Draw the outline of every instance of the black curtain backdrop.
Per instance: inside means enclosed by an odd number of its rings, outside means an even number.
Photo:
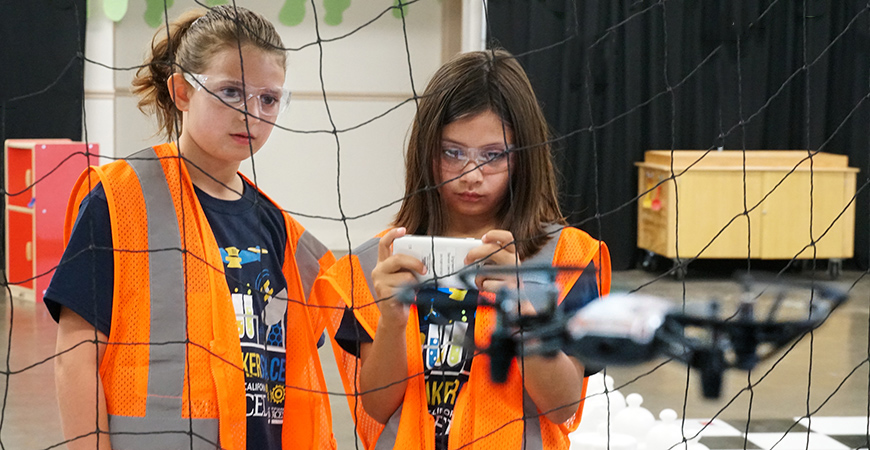
[[[0,5],[0,145],[7,139],[26,138],[66,138],[81,141],[83,122],[83,64],[80,56],[84,51],[85,29],[86,25],[85,0],[1,0]],[[0,268],[5,268],[5,246],[0,243]],[[0,206],[0,223],[5,223],[5,207]],[[0,186],[5,186],[4,175],[6,170],[0,170]]]
[[[636,248],[637,168],[632,164],[643,160],[643,152],[650,149],[809,149],[848,155],[851,167],[859,167],[858,188],[867,183],[870,134],[868,47],[870,40],[870,12],[866,1],[683,0],[657,1],[641,0],[490,0],[488,11],[490,43],[515,53],[527,70],[558,141],[555,153],[560,176],[563,209],[571,222],[607,242],[612,252],[614,269],[632,268],[639,253]],[[865,189],[856,198],[855,263],[868,267],[868,196]]]

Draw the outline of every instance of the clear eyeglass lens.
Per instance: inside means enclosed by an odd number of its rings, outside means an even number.
[[[210,80],[208,76],[204,75],[184,73],[185,79],[198,90],[205,89],[218,100],[233,107],[244,109],[245,105],[249,107],[254,106],[246,102],[256,97],[260,114],[266,116],[277,116],[285,109],[289,101],[289,92],[281,88],[262,88],[243,86],[241,82],[234,80]]]
[[[442,159],[449,170],[460,170],[464,168],[468,165],[469,161],[473,162],[475,167],[479,167],[483,172],[488,173],[500,172],[507,168],[508,153],[512,147],[500,149],[484,149],[449,147],[445,146],[442,150]]]

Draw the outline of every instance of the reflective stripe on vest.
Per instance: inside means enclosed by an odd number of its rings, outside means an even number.
[[[548,294],[551,289],[551,275],[544,273],[527,272],[522,274],[523,288],[525,292],[525,296],[532,304],[535,309],[540,310],[548,308]],[[552,266],[553,262],[563,227],[553,224],[549,224],[544,230],[550,238],[544,246],[534,255],[522,263],[526,265]]]
[[[549,224],[544,229],[544,231],[550,238],[544,246],[533,256],[524,262],[524,264],[528,264],[532,263],[539,264],[552,264],[561,234],[564,227],[556,224]]]
[[[146,206],[148,246],[150,297],[150,334],[147,396],[145,417],[109,415],[109,426],[112,446],[116,449],[166,449],[170,448],[201,449],[214,449],[218,447],[219,425],[218,419],[191,419],[182,417],[182,397],[186,356],[186,316],[184,268],[180,233],[174,205],[161,164],[153,148],[148,148],[126,158],[138,179]]]
[[[328,251],[327,247],[325,246],[310,233],[306,229],[298,239],[295,255],[295,258],[304,293],[306,299],[308,299],[311,293],[311,289],[320,271],[320,260]]]
[[[536,406],[524,387],[523,392],[523,410],[524,422],[523,445],[521,448],[525,450],[543,450],[544,446],[543,441],[540,422],[541,416]]]
[[[374,289],[374,284],[371,277],[371,273],[378,262],[378,247],[380,238],[372,238],[367,241],[352,251],[357,257],[364,274],[367,285],[370,289],[372,300],[378,300],[377,295]]]
[[[402,405],[400,405],[385,425],[384,428],[378,438],[374,450],[390,450],[394,448],[398,436],[401,416],[403,410]]]
[[[522,448],[526,450],[543,450],[544,446],[540,421],[541,416],[535,404],[523,386],[523,411],[524,421],[523,444]],[[552,265],[563,227],[551,223],[545,228],[545,232],[551,237],[543,247],[533,256],[523,263],[528,264]],[[548,276],[536,274],[523,274],[523,281],[527,295],[533,306],[538,307],[543,306],[535,303],[548,300],[543,296],[533,294],[538,289],[547,289],[550,281]]]

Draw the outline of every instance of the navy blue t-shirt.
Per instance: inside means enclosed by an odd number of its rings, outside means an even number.
[[[286,357],[285,340],[286,302],[270,300],[287,298],[286,281],[282,272],[287,234],[282,212],[246,182],[242,198],[234,201],[216,199],[196,188],[196,193],[220,249],[236,315],[246,375],[247,419],[247,449],[280,449],[283,417]],[[68,246],[45,294],[45,303],[53,317],[58,320],[61,306],[69,308],[109,337],[111,329],[114,260],[112,250],[111,225],[106,197],[102,185],[98,185],[83,200]]]

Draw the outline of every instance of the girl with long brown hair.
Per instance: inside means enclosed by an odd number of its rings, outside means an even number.
[[[609,290],[609,256],[605,244],[566,224],[558,206],[554,170],[551,162],[548,127],[525,72],[513,56],[499,49],[461,54],[436,71],[419,101],[406,154],[406,195],[392,227],[339,260],[315,285],[316,298],[342,298],[348,307],[335,337],[344,350],[336,352],[346,371],[346,384],[360,435],[367,448],[438,449],[472,448],[500,450],[526,448],[568,449],[567,434],[577,426],[582,410],[585,369],[579,361],[559,351],[553,356],[521,355],[510,361],[506,383],[492,382],[486,349],[495,324],[493,307],[478,305],[478,299],[506,288],[515,289],[519,275],[478,275],[471,290],[453,286],[419,289],[413,307],[399,301],[396,294],[429,270],[419,258],[391,252],[394,240],[407,234],[480,239],[481,244],[469,251],[464,263],[516,267],[530,263],[586,267],[582,273],[566,273],[558,277],[560,308],[576,309]],[[522,314],[535,314],[535,297],[522,302]],[[456,307],[445,309],[433,306],[454,300]]]

